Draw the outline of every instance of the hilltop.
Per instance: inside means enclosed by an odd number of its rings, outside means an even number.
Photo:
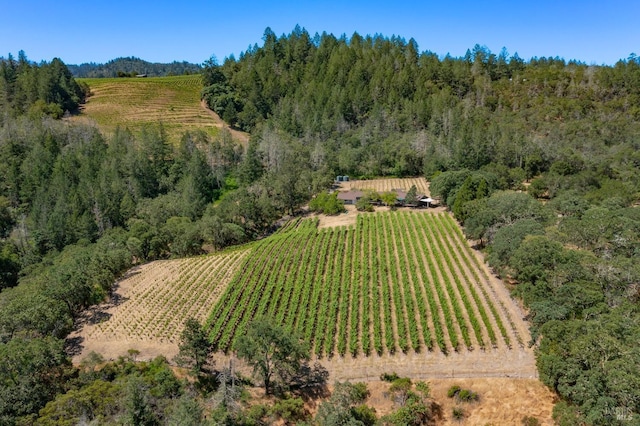
[[[124,74],[133,75],[144,74],[150,77],[160,77],[176,75],[197,74],[201,72],[202,68],[200,65],[189,63],[185,61],[168,63],[153,63],[134,57],[120,57],[103,64],[92,63],[83,63],[79,65],[66,65],[75,78],[103,78],[118,77]]]

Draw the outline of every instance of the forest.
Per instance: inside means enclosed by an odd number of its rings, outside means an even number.
[[[618,412],[640,413],[640,310],[640,236],[640,62],[634,55],[611,66],[595,66],[560,58],[522,59],[503,50],[497,55],[477,44],[459,59],[419,50],[416,42],[397,37],[312,35],[298,27],[280,38],[267,28],[262,43],[220,64],[213,57],[203,65],[203,100],[232,126],[252,133],[247,151],[237,148],[227,132],[215,139],[198,132],[186,132],[177,146],[169,145],[161,123],[134,135],[124,127],[108,138],[93,127],[67,124],[59,118],[76,110],[88,93],[59,59],[37,65],[21,54],[0,60],[0,398],[0,424],[45,424],[43,407],[103,390],[113,401],[107,415],[126,411],[124,394],[155,410],[155,423],[172,415],[166,399],[189,393],[171,381],[160,360],[137,372],[124,360],[102,376],[72,367],[63,341],[84,309],[106,298],[115,279],[134,263],[201,253],[204,246],[220,249],[265,235],[282,215],[293,213],[313,195],[329,187],[336,174],[360,177],[425,175],[431,182],[431,191],[445,203],[528,311],[541,380],[561,397],[553,413],[558,424],[614,424]],[[234,424],[253,424],[236,415]]]

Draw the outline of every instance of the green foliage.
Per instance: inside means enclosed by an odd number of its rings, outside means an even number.
[[[145,384],[140,378],[133,376],[128,382],[125,391],[126,410],[125,413],[126,422],[136,426],[150,426],[160,424],[152,408],[148,391]]]
[[[4,344],[0,344],[0,418],[3,424],[11,424],[15,418],[35,413],[59,392],[63,390],[70,371],[70,363],[63,349],[63,341],[50,337],[29,339],[17,337]]]
[[[407,404],[403,406],[381,419],[382,424],[398,426],[404,425],[411,426],[417,426],[427,424],[431,418],[432,414],[430,407],[422,401],[414,400],[410,400]]]
[[[336,382],[330,398],[322,402],[319,407],[315,419],[320,425],[370,425],[375,424],[376,418],[375,410],[367,406],[362,404],[366,398],[368,391],[365,384],[361,383],[353,384],[349,382]]]
[[[22,50],[19,54],[19,60],[15,61],[10,54],[7,59],[0,58],[0,98],[0,106],[4,106],[3,110],[14,115],[20,115],[27,112],[33,117],[39,117],[45,115],[60,119],[65,111],[75,111],[88,93],[75,81],[65,64],[58,58],[53,59],[50,63],[43,62],[39,64],[29,62]]]
[[[417,193],[417,189],[415,185],[412,185],[405,197],[404,203],[407,205],[417,205],[418,203]]]
[[[202,416],[202,409],[194,398],[183,392],[183,385],[173,374],[165,358],[159,357],[149,362],[135,362],[124,357],[115,362],[105,363],[97,358],[84,362],[85,369],[73,382],[72,388],[61,392],[40,411],[35,419],[36,425],[73,425],[83,422],[102,424],[115,424],[126,419],[127,424],[158,424],[160,419],[169,419],[169,424],[183,424],[187,425],[202,424],[195,421]],[[94,362],[100,362],[99,366]]]
[[[467,389],[461,389],[457,394],[456,396],[458,401],[461,402],[471,402],[476,401],[480,398],[479,397],[477,393]]]
[[[101,78],[116,77],[119,73],[133,77],[137,75],[144,74],[150,77],[157,76],[184,75],[201,73],[202,67],[198,64],[193,64],[183,61],[181,62],[175,61],[171,63],[153,63],[134,57],[121,57],[109,61],[103,64],[90,63],[86,63],[75,65],[68,65],[70,72],[77,78]]]
[[[39,413],[38,425],[74,425],[83,419],[87,421],[100,420],[104,420],[113,416],[119,411],[119,405],[117,399],[117,395],[119,391],[119,386],[111,382],[105,381],[98,379],[83,387],[77,390],[71,390],[48,403]]]
[[[353,400],[356,403],[361,403],[365,401],[369,397],[370,393],[365,382],[357,382],[352,384],[351,388]]]
[[[205,424],[204,419],[204,414],[203,409],[196,399],[186,394],[174,401],[171,412],[166,423],[170,426],[201,426]]]
[[[376,410],[372,407],[362,404],[363,405],[358,405],[352,408],[351,412],[354,419],[358,422],[365,426],[371,426],[375,425],[378,419],[376,412]]]
[[[395,401],[398,405],[403,406],[405,405],[409,397],[413,384],[410,378],[406,377],[402,377],[394,380],[389,388],[389,392],[392,394]]]
[[[463,408],[457,406],[452,408],[452,418],[457,421],[462,421],[466,416],[466,414]]]
[[[390,414],[381,418],[381,424],[388,425],[419,425],[426,424],[432,419],[433,409],[432,403],[429,400],[429,384],[421,381],[415,383],[415,388],[419,393],[414,392],[414,386],[411,380],[405,377],[396,377],[392,382],[389,388],[389,393],[393,399],[398,408]]]
[[[576,424],[584,423],[584,419],[576,407],[569,404],[565,401],[560,401],[553,407],[553,418],[558,426],[572,426]]]
[[[309,206],[310,210],[314,212],[321,213],[328,215],[336,215],[340,213],[344,212],[344,206],[343,202],[337,199],[338,192],[329,193],[327,192],[322,192],[317,195],[310,201]]]
[[[452,398],[454,397],[460,392],[461,388],[459,385],[454,385],[450,387],[447,392],[447,397]]]
[[[363,212],[373,212],[375,211],[374,207],[372,203],[374,201],[370,198],[369,194],[367,194],[357,200],[355,205],[357,210]]]
[[[181,334],[179,348],[179,352],[176,358],[179,365],[187,365],[191,367],[191,371],[195,374],[200,374],[206,371],[206,366],[210,354],[212,350],[212,346],[208,339],[207,335],[204,329],[196,319],[192,318],[188,318],[185,323],[184,328]]]
[[[239,338],[235,348],[239,357],[245,360],[253,369],[254,375],[261,379],[266,393],[271,393],[274,383],[287,387],[293,377],[300,369],[302,362],[309,358],[309,350],[294,334],[264,318],[254,320],[249,326],[246,333]]]
[[[5,288],[14,287],[18,282],[18,276],[20,269],[20,257],[16,246],[11,241],[5,242],[0,241],[0,291]]]
[[[385,192],[380,195],[381,200],[384,204],[393,208],[396,205],[397,201],[397,195],[396,193],[392,191],[387,191],[389,192]]]
[[[612,66],[593,66],[555,58],[498,57],[479,45],[467,58],[440,57],[433,52],[419,52],[415,41],[379,36],[340,38],[327,34],[313,38],[298,26],[290,35],[278,37],[270,30],[265,31],[264,43],[218,65],[213,58],[204,66],[204,99],[232,125],[255,132],[244,157],[224,141],[189,134],[176,149],[169,144],[165,128],[146,128],[138,136],[119,129],[107,139],[90,127],[64,125],[51,119],[78,108],[89,88],[75,82],[61,60],[34,65],[23,55],[0,60],[0,257],[3,289],[0,296],[1,423],[12,424],[17,415],[32,415],[64,387],[66,363],[49,339],[65,337],[80,311],[105,296],[115,278],[132,262],[196,253],[203,241],[219,248],[260,236],[283,211],[291,213],[328,185],[336,169],[353,176],[437,174],[430,189],[464,221],[466,235],[489,245],[492,264],[503,266],[518,280],[516,290],[530,311],[534,337],[541,336],[537,353],[541,378],[567,401],[556,410],[559,423],[609,424],[617,406],[639,413],[637,373],[638,232],[638,193],[639,67],[635,56]],[[165,372],[158,379],[163,386],[143,384],[129,389],[143,420],[166,419],[144,410],[159,411],[155,393],[175,393],[175,384]],[[232,173],[243,186],[211,205],[225,188],[224,181]],[[347,349],[347,342],[331,337],[315,347]],[[519,188],[523,177],[532,181],[527,194],[494,191]],[[411,397],[397,421],[410,425]],[[317,323],[309,321],[297,326],[310,336]],[[100,375],[119,375],[119,367],[108,366]],[[380,334],[369,349],[384,350]],[[343,317],[327,315],[321,320],[334,324]],[[436,329],[435,342],[443,342],[444,331]],[[45,389],[38,380],[55,382]],[[546,207],[534,198],[548,198]]]
[[[492,195],[480,204],[476,204],[474,211],[469,211],[472,209],[467,208],[468,214],[465,221],[465,232],[469,237],[477,239],[485,239],[491,243],[497,230],[504,226],[512,224],[520,220],[527,219],[531,219],[544,225],[551,219],[551,212],[530,196],[524,193],[509,191],[498,191]]]
[[[538,222],[532,219],[522,219],[510,224],[499,228],[495,233],[491,247],[490,246],[489,262],[493,267],[499,269],[509,264],[512,255],[518,248],[527,235],[541,235],[545,232],[543,226]]]
[[[479,395],[475,392],[468,389],[463,389],[458,385],[454,385],[448,389],[447,393],[447,397],[452,398],[456,398],[456,401],[461,402],[471,402],[479,400]]]
[[[394,372],[390,373],[382,373],[380,377],[381,380],[384,381],[389,382],[393,382],[401,377]]]
[[[306,419],[309,416],[304,407],[304,401],[298,397],[296,398],[288,398],[277,400],[270,410],[271,414],[283,420],[287,424],[296,424]]]

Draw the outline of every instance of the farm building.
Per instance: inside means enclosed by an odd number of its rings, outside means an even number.
[[[404,206],[411,207],[415,207],[419,206],[418,201],[427,197],[423,194],[419,194],[421,193],[416,194],[416,202],[414,203],[406,203],[406,199],[408,191],[406,191],[402,189],[393,189],[392,192],[395,192],[397,197],[397,203]]]
[[[422,194],[417,194],[416,201],[417,202],[409,204],[405,202],[407,194],[407,191],[400,189],[394,189],[390,191],[396,193],[396,204],[409,207],[415,207],[427,205],[428,208],[429,204],[425,204],[425,203],[421,201],[426,199],[426,196]],[[353,205],[366,194],[362,191],[358,190],[350,190],[348,191],[344,191],[338,192],[337,198],[342,201],[347,205]]]
[[[338,192],[337,199],[343,201],[345,205],[346,204],[355,204],[358,200],[364,196],[364,192],[356,190],[351,190],[349,191]]]
[[[420,204],[430,208],[435,201],[435,200],[430,197],[429,197],[422,196],[418,197]]]

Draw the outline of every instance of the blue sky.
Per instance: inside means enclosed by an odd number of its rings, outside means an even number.
[[[220,61],[231,54],[237,55],[255,43],[261,44],[265,28],[269,27],[278,35],[291,32],[297,23],[311,34],[324,31],[337,35],[368,34],[397,35],[408,39],[414,37],[421,51],[429,50],[441,55],[461,56],[476,44],[484,45],[497,54],[505,46],[510,54],[517,52],[521,58],[549,56],[580,60],[588,64],[612,64],[634,52],[640,55],[640,2],[636,0],[528,1],[400,1],[299,1],[276,0],[269,1],[219,0],[182,2],[121,0],[78,2],[57,2],[50,0],[0,0],[3,17],[0,24],[0,57],[23,49],[30,60],[40,61],[60,57],[65,63],[104,62],[121,56],[135,56],[153,62],[187,61],[200,64],[214,54]]]

